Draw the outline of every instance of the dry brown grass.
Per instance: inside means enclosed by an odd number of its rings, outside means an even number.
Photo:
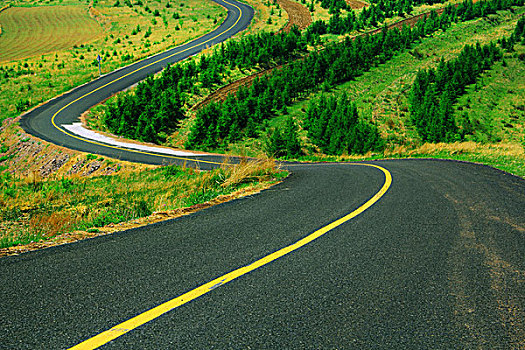
[[[505,156],[521,158],[525,161],[525,153],[523,148],[520,144],[510,143],[484,144],[473,142],[455,142],[453,143],[425,143],[418,147],[412,148],[402,145],[398,145],[391,149],[385,150],[384,157],[399,156],[428,155],[447,153],[452,155],[461,154],[474,154],[482,156]]]
[[[226,164],[222,166],[227,170],[228,176],[227,180],[222,185],[222,187],[226,188],[239,185],[240,184],[252,181],[259,176],[269,176],[277,171],[275,160],[269,158],[261,159],[251,159],[243,158],[237,166],[232,167]]]
[[[269,0],[269,7],[267,1],[261,0],[246,0],[245,2],[253,8],[255,13],[252,22],[246,30],[236,35],[241,36],[249,34],[255,34],[263,31],[276,32],[285,26],[288,20],[288,15],[284,9],[281,12],[281,17],[278,16],[279,10],[276,5],[273,4],[273,0]],[[270,25],[267,18],[271,18],[272,22]],[[274,14],[270,15],[273,9]]]

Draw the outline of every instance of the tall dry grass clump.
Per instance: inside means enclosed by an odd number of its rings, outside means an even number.
[[[229,176],[222,186],[227,188],[228,187],[237,185],[247,181],[251,181],[259,177],[271,176],[273,174],[278,170],[275,161],[269,158],[261,159],[250,159],[242,158],[239,164],[232,167],[225,164],[223,164],[222,169],[226,169],[229,173]]]

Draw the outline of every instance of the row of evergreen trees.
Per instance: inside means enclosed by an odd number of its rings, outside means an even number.
[[[187,144],[187,148],[211,149],[225,146],[229,143],[244,137],[257,137],[257,126],[274,115],[276,111],[282,111],[294,101],[318,90],[321,85],[329,86],[350,80],[368,69],[373,65],[384,61],[397,50],[402,49],[415,39],[411,36],[417,31],[406,27],[402,31],[396,30],[389,31],[385,30],[382,35],[359,37],[354,40],[347,38],[344,42],[328,46],[325,50],[314,52],[303,59],[295,61],[279,70],[274,70],[271,75],[255,79],[251,87],[239,89],[236,96],[230,95],[224,103],[212,103],[199,110],[196,117],[196,121],[189,135]]]
[[[446,62],[442,59],[437,67],[419,71],[411,89],[409,100],[411,119],[423,141],[434,142],[447,142],[455,140],[459,137],[453,111],[453,105],[457,99],[465,90],[466,86],[476,82],[476,80],[483,71],[489,69],[494,63],[502,58],[502,51],[493,43],[482,46],[478,43],[474,46],[465,46],[456,59]]]
[[[319,20],[313,23],[307,30],[306,37],[309,41],[313,41],[312,37],[329,33],[334,34],[345,34],[356,30],[360,30],[370,26],[375,26],[387,19],[397,15],[402,16],[406,14],[410,14],[415,6],[425,3],[429,4],[445,2],[447,0],[380,0],[372,2],[370,6],[363,9],[358,16],[353,10],[347,12],[344,16],[337,12],[332,15],[327,23],[323,20]],[[460,17],[452,20],[455,21],[463,21],[481,17],[489,14],[494,13],[498,10],[506,9],[513,5],[523,5],[523,0],[491,0],[479,1],[474,4],[472,0],[468,0],[459,4],[456,11],[448,10],[448,14],[453,14]]]
[[[294,26],[289,33],[283,32],[277,33],[263,32],[245,36],[237,40],[231,40],[222,44],[215,50],[213,55],[224,64],[228,65],[232,68],[238,67],[243,68],[250,68],[258,65],[264,67],[271,65],[284,63],[295,57],[299,54],[307,51],[307,44],[306,37],[302,36],[301,32]]]
[[[332,155],[339,155],[343,153],[354,154],[363,154],[369,151],[381,151],[384,147],[384,142],[380,135],[376,126],[368,121],[364,120],[359,117],[356,105],[344,93],[338,98],[331,96],[327,98],[324,96],[317,100],[311,101],[307,109],[303,126],[308,132],[309,139],[321,149],[324,153]]]
[[[104,121],[110,131],[114,133],[122,136],[147,142],[159,143],[164,142],[169,133],[177,126],[179,121],[185,117],[182,111],[182,101],[179,90],[168,84],[163,84],[164,80],[150,77],[138,86],[134,95],[120,95],[115,103],[109,104],[108,109],[104,117]]]
[[[334,11],[328,22],[323,20],[319,20],[313,23],[307,30],[307,38],[317,35],[321,35],[329,33],[339,35],[351,32],[357,30],[361,30],[368,27],[374,27],[381,23],[386,19],[398,16],[405,16],[405,14],[411,14],[413,7],[425,3],[431,4],[444,2],[447,0],[377,0],[371,2],[369,6],[363,8],[358,16],[354,10],[350,9],[343,15],[340,11]]]
[[[301,155],[302,155],[301,144],[298,137],[298,127],[293,118],[288,116],[283,126],[272,129],[264,140],[264,149],[267,155],[278,158],[296,158]]]
[[[512,34],[508,39],[504,38],[498,41],[502,48],[510,52],[514,51],[514,45],[521,41],[522,45],[525,45],[525,17],[522,16],[518,21],[515,29]]]
[[[419,71],[411,89],[409,99],[411,119],[423,141],[434,142],[449,142],[461,138],[467,130],[458,130],[455,120],[453,105],[459,96],[464,93],[466,86],[475,83],[482,72],[489,69],[497,61],[501,60],[503,56],[502,50],[493,42],[487,45],[482,46],[478,43],[474,46],[465,46],[456,59],[446,62],[442,59],[437,67]],[[514,31],[510,37],[498,40],[502,48],[508,51],[512,51],[515,44],[521,40],[525,40],[525,17],[520,17]]]
[[[227,70],[238,67],[242,69],[258,66],[264,68],[288,62],[307,52],[307,45],[315,42],[319,34],[328,33],[326,23],[318,21],[307,31],[302,34],[295,26],[289,33],[283,32],[276,34],[266,32],[245,36],[236,40],[231,40],[218,46],[211,55],[205,55],[197,62],[193,60],[165,69],[157,79],[149,79],[139,84],[134,93],[125,94],[108,108],[104,121],[111,133],[150,142],[161,143],[169,133],[175,130],[180,120],[184,115],[182,108],[187,101],[186,94],[198,94],[201,88],[210,89],[223,82]],[[323,1],[323,7],[330,8],[333,13],[330,32],[341,34],[347,32],[354,27],[338,27],[340,8],[349,10],[349,18],[355,18],[355,12],[347,7],[343,0]],[[372,2],[383,13],[381,20],[394,14],[388,9],[402,2],[411,4],[415,1],[423,0],[376,0]],[[374,11],[364,9],[360,15],[357,28],[363,28],[374,15]],[[282,102],[277,107],[282,108]],[[173,97],[173,101],[167,100]],[[313,33],[318,33],[316,37]]]
[[[265,67],[285,62],[305,52],[307,43],[295,26],[288,34],[284,32],[277,34],[264,33],[247,36],[240,39],[221,44],[212,54],[202,56],[199,62],[191,60],[182,64],[178,64],[167,67],[157,78],[149,78],[138,84],[137,88],[131,93],[121,94],[115,103],[110,104],[104,118],[105,124],[112,133],[148,142],[161,143],[169,133],[176,129],[178,123],[184,116],[183,107],[187,100],[188,93],[198,93],[200,88],[210,88],[222,82],[227,69],[253,67],[257,65]]]
[[[241,89],[236,97],[229,98],[223,105],[211,105],[199,114],[196,125],[189,138],[188,147],[213,148],[246,136],[256,136],[260,122],[270,117],[275,110],[282,110],[295,99],[300,98],[317,89],[323,83],[325,87],[351,79],[372,65],[383,62],[415,40],[439,28],[445,29],[451,21],[471,18],[471,16],[491,13],[497,9],[517,4],[523,4],[524,0],[504,0],[482,1],[474,4],[469,0],[457,7],[449,6],[439,18],[435,13],[412,29],[385,31],[380,35],[354,41],[346,40],[343,44],[333,45],[319,53],[312,53],[306,59],[297,61],[267,77],[256,81],[250,89]],[[267,66],[286,62],[306,52],[306,46],[313,42],[307,31],[302,34],[295,28],[290,33],[250,35],[239,40],[233,40],[216,48],[213,54],[203,56],[199,62],[193,60],[169,67],[156,79],[151,78],[139,84],[134,93],[125,94],[110,106],[104,120],[111,132],[124,136],[157,143],[163,142],[167,134],[175,130],[179,122],[184,116],[183,109],[189,93],[197,93],[200,88],[209,88],[222,82],[226,71],[234,67]],[[204,130],[196,130],[202,125]]]

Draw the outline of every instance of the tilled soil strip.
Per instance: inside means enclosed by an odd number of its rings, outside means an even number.
[[[355,10],[356,9],[360,9],[364,7],[368,7],[370,5],[366,3],[361,1],[355,0],[347,0],[346,2],[351,8]]]
[[[289,32],[294,24],[300,30],[306,29],[312,22],[312,18],[309,10],[303,5],[293,1],[289,0],[278,0],[279,5],[288,13],[289,20],[285,27],[278,31],[280,32]]]

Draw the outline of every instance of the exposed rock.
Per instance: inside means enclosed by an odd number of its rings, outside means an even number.
[[[70,158],[71,157],[67,154],[59,154],[56,158],[52,158],[39,169],[40,175],[43,177],[47,177],[49,174],[57,172]]]
[[[94,161],[94,162],[89,163],[86,168],[86,171],[84,171],[83,175],[88,176],[86,175],[90,175],[96,171],[101,167],[102,163],[98,161]]]
[[[79,173],[84,167],[86,160],[79,160],[74,164],[68,172],[67,175],[71,175]]]

